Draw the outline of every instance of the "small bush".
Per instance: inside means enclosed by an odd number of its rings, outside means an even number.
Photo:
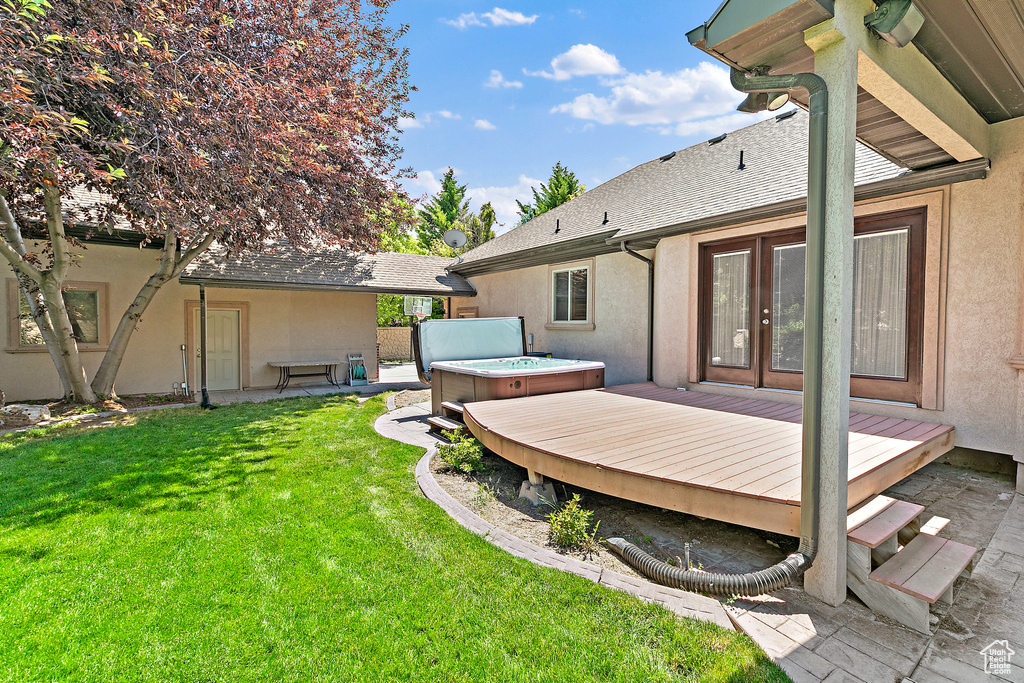
[[[465,436],[457,432],[445,430],[441,434],[451,443],[438,445],[438,453],[440,458],[452,468],[467,474],[471,473],[479,469],[483,453],[482,445],[474,438]]]
[[[566,502],[548,516],[550,538],[559,547],[568,548],[593,549],[596,544],[595,539],[597,524],[591,529],[594,512],[580,506],[581,500],[579,494],[574,494],[572,498]]]

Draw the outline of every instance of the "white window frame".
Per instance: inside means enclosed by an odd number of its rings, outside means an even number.
[[[588,330],[595,330],[594,317],[594,288],[594,263],[592,258],[587,260],[549,266],[548,279],[549,296],[548,301],[548,320],[545,329]],[[569,273],[580,270],[585,271],[587,287],[587,314],[585,320],[556,320],[555,316],[556,306],[556,297],[555,276],[560,273]],[[568,308],[571,317],[571,275]]]

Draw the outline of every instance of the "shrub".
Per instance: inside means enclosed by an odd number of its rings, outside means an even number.
[[[444,430],[441,434],[451,443],[438,445],[438,453],[440,458],[452,468],[467,474],[474,472],[479,468],[483,453],[482,445],[474,438],[462,435],[458,432]]]
[[[564,548],[592,549],[596,546],[595,537],[599,523],[591,530],[593,511],[587,510],[580,505],[581,500],[579,494],[574,494],[572,498],[564,503],[561,507],[548,515],[550,539],[558,546]]]

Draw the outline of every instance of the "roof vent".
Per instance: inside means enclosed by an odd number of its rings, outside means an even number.
[[[555,234],[559,233],[560,231],[560,219],[556,219],[556,223]]]
[[[669,160],[675,156],[677,152],[673,151],[669,153],[660,157],[659,158],[661,162],[664,162]]]
[[[795,108],[793,109],[779,114],[775,117],[776,121],[782,121],[792,117],[799,111]]]
[[[724,134],[708,140],[708,145],[713,145],[721,142],[727,138],[727,134]]]

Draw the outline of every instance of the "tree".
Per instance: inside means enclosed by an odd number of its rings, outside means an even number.
[[[391,201],[403,171],[396,169],[398,120],[408,99],[407,52],[396,45],[406,28],[391,29],[385,22],[389,0],[308,0],[298,4],[271,0],[199,0],[190,3],[144,0],[39,0],[4,0],[0,7],[0,253],[13,267],[67,393],[83,403],[114,392],[114,380],[134,329],[156,292],[217,241],[228,256],[284,240],[301,249],[323,243],[373,250],[380,244],[379,210]],[[129,229],[163,246],[160,264],[122,316],[104,358],[90,383],[83,368],[62,290],[80,242],[68,234],[66,223],[98,230]],[[87,188],[105,199],[88,208],[67,201],[72,188]]]
[[[491,203],[487,202],[482,206],[478,215],[470,215],[467,220],[463,223],[468,240],[462,251],[468,251],[496,237],[493,227],[497,222],[495,213]]]
[[[459,220],[467,215],[469,210],[468,200],[464,200],[467,188],[466,184],[461,186],[456,182],[453,168],[449,167],[442,179],[441,188],[436,195],[429,200],[419,212],[421,220],[417,229],[419,240],[424,249],[430,249],[431,242],[441,239],[445,231],[454,227]]]
[[[586,192],[586,187],[579,183],[573,172],[569,171],[558,162],[553,168],[547,184],[541,183],[540,192],[535,188],[531,187],[533,194],[533,204],[527,204],[517,201],[519,209],[520,225]]]

